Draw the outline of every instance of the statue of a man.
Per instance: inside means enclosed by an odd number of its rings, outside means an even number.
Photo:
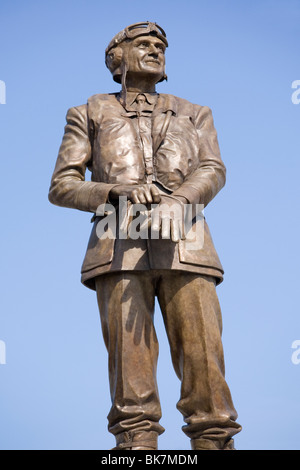
[[[141,450],[156,450],[158,437],[164,430],[160,423],[161,411],[156,379],[158,344],[153,321],[155,296],[159,302],[169,342],[174,369],[181,382],[181,395],[177,406],[184,418],[183,432],[191,439],[191,449],[234,449],[232,437],[241,430],[224,373],[224,360],[221,336],[222,322],[216,287],[223,279],[223,269],[216,252],[205,219],[193,216],[191,228],[197,239],[190,245],[176,208],[183,212],[189,207],[206,206],[225,184],[225,168],[221,159],[211,111],[207,106],[196,105],[175,96],[156,93],[156,84],[165,79],[165,50],[168,45],[164,30],[155,23],[145,22],[129,26],[115,36],[106,48],[106,64],[116,82],[121,84],[121,92],[94,95],[83,105],[71,108],[67,114],[65,131],[51,183],[49,198],[53,204],[93,213],[93,227],[82,267],[82,283],[97,292],[104,341],[108,351],[110,389],[112,404],[108,417],[108,429],[116,438],[116,449]],[[128,228],[130,209],[136,205],[146,208],[152,215],[143,236],[130,236],[130,231],[124,233],[124,219]],[[116,230],[98,230],[115,217],[119,222],[124,217]],[[91,181],[84,180],[87,167],[91,172]],[[203,237],[196,236],[200,226],[203,230]],[[124,211],[119,201],[128,201]]]

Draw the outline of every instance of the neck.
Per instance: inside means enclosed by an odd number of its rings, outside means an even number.
[[[156,79],[154,80],[149,79],[149,76],[144,77],[131,75],[127,74],[126,81],[126,88],[128,92],[147,93],[155,93],[156,91],[155,84],[156,86]]]

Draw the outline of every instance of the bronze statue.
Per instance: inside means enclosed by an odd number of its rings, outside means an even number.
[[[93,227],[82,267],[82,283],[97,292],[104,341],[108,351],[110,387],[112,406],[108,416],[108,429],[116,438],[116,449],[139,450],[156,450],[158,437],[164,430],[160,423],[161,410],[156,380],[158,345],[153,321],[155,296],[159,302],[169,342],[174,369],[181,382],[181,395],[177,406],[184,418],[183,432],[191,439],[191,448],[195,450],[207,449],[222,450],[234,449],[233,436],[241,430],[228,386],[224,377],[224,362],[221,335],[223,322],[215,287],[223,280],[223,271],[205,220],[193,212],[191,230],[195,234],[200,226],[204,236],[189,247],[183,218],[178,217],[177,208],[182,214],[187,207],[205,207],[225,185],[225,167],[221,159],[211,111],[207,106],[196,105],[178,97],[156,93],[156,84],[165,79],[165,49],[169,46],[164,30],[155,23],[145,22],[129,26],[115,36],[106,48],[106,64],[116,82],[121,84],[121,92],[93,95],[86,104],[68,109],[65,131],[51,183],[49,199],[53,204],[93,213]],[[130,236],[130,231],[126,231],[135,216],[140,217],[143,206],[152,216],[139,226],[143,236]],[[91,181],[84,180],[87,167],[91,172]],[[114,228],[108,227],[113,220],[119,221]],[[136,205],[139,210],[133,213],[129,210]]]

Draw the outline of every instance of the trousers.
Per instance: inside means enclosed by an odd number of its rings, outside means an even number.
[[[112,404],[108,417],[108,430],[117,437],[127,433],[154,432],[160,435],[164,430],[159,421],[162,415],[156,378],[156,373],[159,347],[154,324],[154,315],[155,297],[158,300],[167,334],[174,369],[181,383],[180,399],[176,406],[183,416],[185,424],[182,429],[187,436],[195,442],[202,439],[206,442],[214,441],[221,448],[242,428],[236,421],[237,415],[225,377],[224,355],[221,337],[222,333],[222,317],[216,290],[216,283],[213,277],[188,272],[167,270],[113,272],[99,276],[96,280],[96,289],[104,341],[108,352],[108,362],[110,389]]]

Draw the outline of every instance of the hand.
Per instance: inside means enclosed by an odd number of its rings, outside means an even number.
[[[162,239],[170,239],[174,242],[177,242],[182,239],[185,239],[184,210],[184,205],[183,200],[185,198],[168,196],[161,196],[161,202],[151,213],[151,233],[154,238],[158,238],[160,231]]]
[[[161,201],[161,197],[158,188],[153,184],[143,184],[141,185],[118,185],[112,188],[109,194],[109,199],[112,201],[116,201],[121,196],[125,196],[134,204],[157,204]]]

